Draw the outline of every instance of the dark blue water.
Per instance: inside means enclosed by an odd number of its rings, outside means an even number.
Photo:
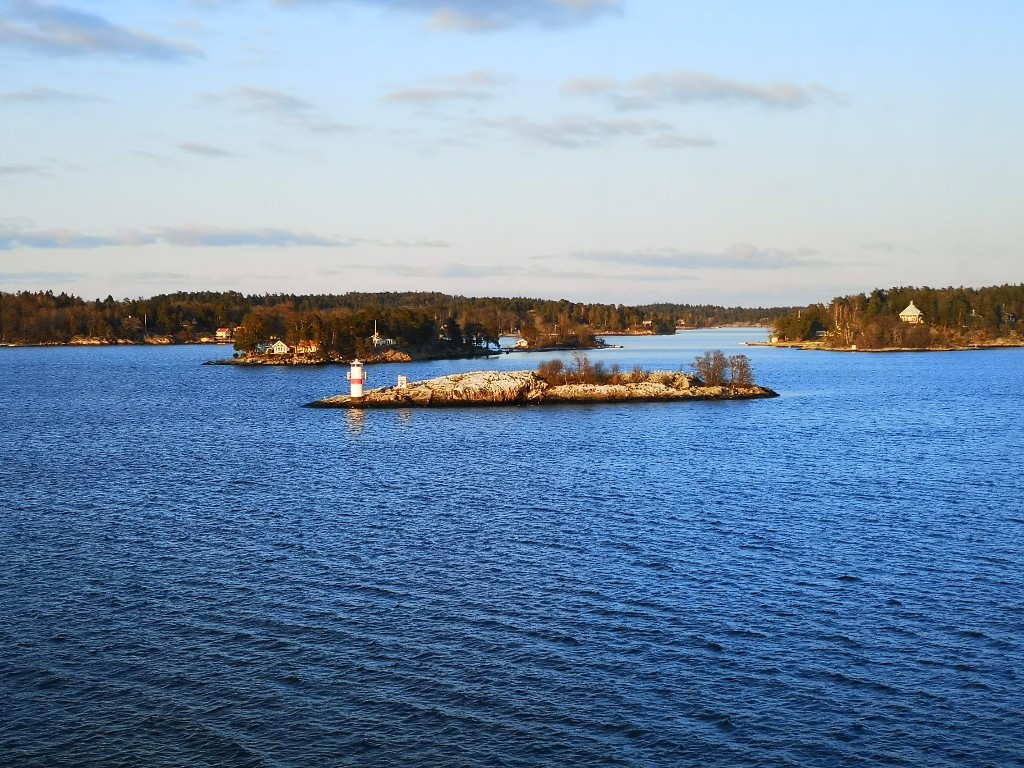
[[[343,369],[247,369],[198,365],[228,348],[4,349],[0,362],[0,764],[15,766],[356,766],[1024,765],[1024,429],[1024,350],[871,356],[737,347],[763,332],[719,331],[624,341],[628,348],[593,354],[610,363],[676,369],[707,348],[748,352],[759,380],[784,394],[768,401],[350,413],[299,408],[302,403],[342,391]],[[483,367],[533,368],[535,357],[510,355],[491,362],[443,362],[371,369],[371,385]]]

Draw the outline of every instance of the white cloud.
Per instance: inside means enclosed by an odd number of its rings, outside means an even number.
[[[113,246],[138,245],[147,242],[147,238],[139,233],[129,231],[113,236],[92,235],[65,228],[54,228],[41,230],[0,230],[0,250],[12,250],[17,248],[38,249],[92,249]]]
[[[490,100],[495,97],[497,89],[506,83],[506,79],[495,73],[479,70],[459,76],[440,80],[428,85],[398,89],[387,94],[383,100],[393,103],[418,105],[422,106],[450,102],[478,102]]]
[[[232,152],[216,146],[198,142],[185,141],[178,144],[177,147],[181,150],[188,153],[215,159],[233,157],[237,155]]]
[[[578,78],[567,81],[561,91],[567,95],[601,97],[610,100],[618,109],[649,109],[668,104],[688,104],[696,102],[750,103],[769,107],[791,109],[806,107],[814,101],[815,90],[790,83],[759,84],[727,79],[708,74],[681,70],[662,74],[652,74],[630,80]]]
[[[95,102],[102,101],[97,97],[74,93],[46,87],[37,87],[20,91],[9,92],[0,94],[0,101],[15,103],[74,103]]]
[[[312,109],[311,103],[293,95],[281,91],[249,86],[234,89],[229,95],[233,95],[240,104],[242,108],[248,111],[263,112],[274,114],[288,114],[303,113]]]
[[[201,100],[207,103],[218,103],[225,102],[239,111],[265,115],[291,126],[314,133],[337,133],[355,130],[354,126],[341,123],[327,117],[312,103],[293,94],[282,91],[252,86],[245,86],[220,93],[207,93],[200,96]]]
[[[55,284],[66,283],[75,283],[90,277],[88,273],[64,271],[49,271],[0,272],[0,284],[8,284],[21,287],[30,282],[36,283],[50,288]]]
[[[484,120],[480,123],[487,127],[508,132],[524,140],[549,146],[572,149],[589,147],[621,137],[640,138],[650,145],[661,148],[680,147],[708,148],[715,145],[714,140],[705,136],[680,134],[674,126],[668,122],[655,120],[613,119],[569,115],[547,122],[530,120],[520,117]]]
[[[158,228],[152,231],[159,240],[176,246],[187,247],[209,246],[214,247],[267,246],[276,247],[301,246],[324,247],[344,247],[349,245],[351,241],[331,236],[324,236],[284,229],[274,228],[235,229],[205,226],[203,227],[176,227]]]
[[[13,0],[6,11],[0,13],[0,47],[16,47],[36,53],[59,56],[82,56],[105,55],[162,61],[178,61],[203,55],[199,49],[187,43],[166,40],[144,32],[116,25],[102,16],[79,11],[62,6],[41,3],[36,0]]]
[[[66,228],[30,229],[18,226],[18,222],[6,223],[0,220],[0,251],[18,249],[68,249],[73,250],[165,244],[185,248],[206,247],[225,248],[248,247],[290,247],[345,248],[355,245],[363,245],[386,248],[448,248],[450,244],[441,240],[424,240],[414,241],[339,237],[282,228],[229,228],[204,225],[194,226],[155,227],[143,230],[133,229],[122,230],[112,235],[91,234]]]
[[[429,27],[439,30],[473,32],[498,30],[524,25],[534,25],[552,28],[566,27],[585,23],[604,15],[618,13],[621,8],[621,0],[344,0],[349,3],[375,6],[428,16]],[[342,0],[277,0],[277,5],[290,6],[336,3]]]
[[[38,166],[22,165],[0,165],[0,179],[6,176],[29,175],[46,175],[46,171],[42,168]]]
[[[815,251],[808,249],[789,250],[774,248],[761,248],[745,243],[739,243],[719,252],[686,251],[674,248],[628,251],[602,252],[579,252],[572,254],[573,258],[605,264],[613,264],[636,268],[682,270],[712,269],[717,270],[775,270],[827,266],[829,262],[819,259]]]

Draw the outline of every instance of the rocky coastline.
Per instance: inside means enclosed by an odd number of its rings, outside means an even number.
[[[924,347],[889,346],[885,347],[865,347],[856,345],[844,346],[831,346],[819,341],[779,341],[768,343],[748,343],[748,346],[763,346],[767,347],[819,351],[880,354],[914,352],[956,352],[1019,348],[1024,347],[1024,339],[1019,338],[1002,338],[973,343],[967,343],[952,345],[943,344]]]
[[[754,385],[745,387],[707,386],[696,377],[681,373],[661,372],[649,374],[645,381],[613,384],[576,383],[552,385],[534,371],[495,372],[484,371],[450,375],[400,386],[386,387],[367,390],[361,398],[338,395],[306,404],[310,408],[378,408],[505,406],[587,403],[658,402],[688,400],[737,400],[778,397],[777,393],[770,389]]]

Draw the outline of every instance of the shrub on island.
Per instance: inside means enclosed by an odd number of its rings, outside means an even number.
[[[573,353],[571,362],[567,365],[561,358],[542,361],[535,372],[551,386],[574,384],[627,384],[658,383],[674,387],[680,374],[667,371],[648,372],[638,365],[624,373],[617,363],[607,367],[603,361],[592,362],[585,353],[577,351]],[[693,385],[724,386],[733,389],[754,386],[753,369],[747,356],[740,354],[727,356],[720,350],[712,350],[696,357],[690,367],[695,374],[690,378]]]

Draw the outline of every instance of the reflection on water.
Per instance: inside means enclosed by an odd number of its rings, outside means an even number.
[[[348,431],[353,434],[361,434],[365,428],[366,420],[366,411],[362,409],[349,408],[345,410],[348,427]]]

